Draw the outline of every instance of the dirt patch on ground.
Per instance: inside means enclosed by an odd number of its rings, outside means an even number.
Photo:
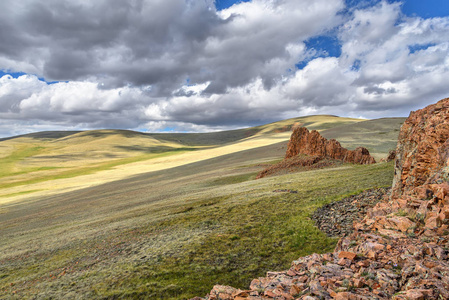
[[[284,160],[278,163],[267,168],[259,173],[256,178],[257,179],[269,176],[280,175],[302,171],[306,171],[314,169],[319,169],[328,167],[332,167],[341,165],[344,163],[341,161],[317,156],[299,155]]]

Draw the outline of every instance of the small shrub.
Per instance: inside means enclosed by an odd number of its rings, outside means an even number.
[[[403,217],[408,215],[407,211],[403,210],[404,209],[399,209],[399,211],[394,214],[397,216],[401,216]]]

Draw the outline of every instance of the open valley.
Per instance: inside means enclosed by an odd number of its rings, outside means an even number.
[[[2,156],[9,168],[1,173],[0,208],[0,290],[5,298],[86,298],[149,297],[153,299],[183,299],[207,293],[215,283],[245,287],[252,278],[263,275],[266,271],[285,268],[295,258],[315,252],[326,252],[333,248],[337,240],[326,236],[315,227],[310,215],[320,206],[370,188],[390,186],[393,175],[393,163],[366,165],[342,164],[327,168],[255,179],[258,172],[283,158],[292,126],[299,123],[318,130],[325,136],[341,139],[342,145],[351,149],[368,143],[358,143],[364,137],[371,142],[367,146],[377,159],[387,156],[388,151],[395,148],[398,131],[403,119],[358,120],[326,116],[314,116],[287,120],[245,130],[202,135],[175,134],[162,137],[126,132],[82,132],[60,137],[19,137],[1,141]],[[71,145],[70,138],[80,138]]]

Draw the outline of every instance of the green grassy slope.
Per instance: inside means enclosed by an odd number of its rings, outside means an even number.
[[[1,235],[8,238],[0,242],[0,263],[3,276],[0,280],[0,291],[9,296],[16,292],[20,299],[34,296],[64,298],[76,295],[85,298],[123,298],[181,299],[206,294],[215,283],[226,284],[245,288],[253,277],[263,276],[267,270],[281,270],[287,268],[292,260],[309,253],[330,251],[337,240],[327,238],[313,226],[309,216],[319,206],[364,189],[390,185],[392,178],[392,164],[381,164],[366,166],[346,165],[338,168],[313,171],[258,180],[242,181],[241,176],[255,174],[257,167],[243,167],[249,161],[241,161],[240,155],[248,157],[251,153],[240,153],[195,164],[154,173],[85,190],[43,199],[35,199],[26,205],[12,205],[4,207],[9,212],[0,214]],[[296,190],[297,194],[272,192],[279,189]],[[227,169],[230,164],[240,168]]]

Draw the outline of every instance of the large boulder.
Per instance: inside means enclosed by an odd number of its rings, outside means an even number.
[[[288,144],[285,158],[287,159],[298,155],[299,154],[304,154],[314,156],[330,158],[341,160],[348,163],[365,164],[370,164],[375,163],[375,159],[370,155],[368,150],[363,147],[359,147],[354,150],[350,150],[343,148],[339,142],[334,139],[328,140],[320,135],[319,131],[313,130],[310,132],[306,127],[298,127],[294,129]]]
[[[449,97],[425,108],[411,113],[409,117],[403,124],[399,135],[396,153],[397,157],[396,162],[392,198],[410,197],[417,198],[421,200],[434,197],[438,197],[439,202],[445,199],[449,201],[448,195],[436,195],[438,188],[444,188],[448,187],[449,175]]]
[[[364,221],[357,225],[358,229],[375,229],[379,231],[392,229],[417,235],[436,236],[448,232],[449,228],[449,97],[425,108],[411,113],[409,117],[401,127],[396,150],[395,172],[390,200],[377,204],[367,215]],[[407,217],[411,222],[403,222]],[[397,218],[398,215],[402,215],[406,218]]]

